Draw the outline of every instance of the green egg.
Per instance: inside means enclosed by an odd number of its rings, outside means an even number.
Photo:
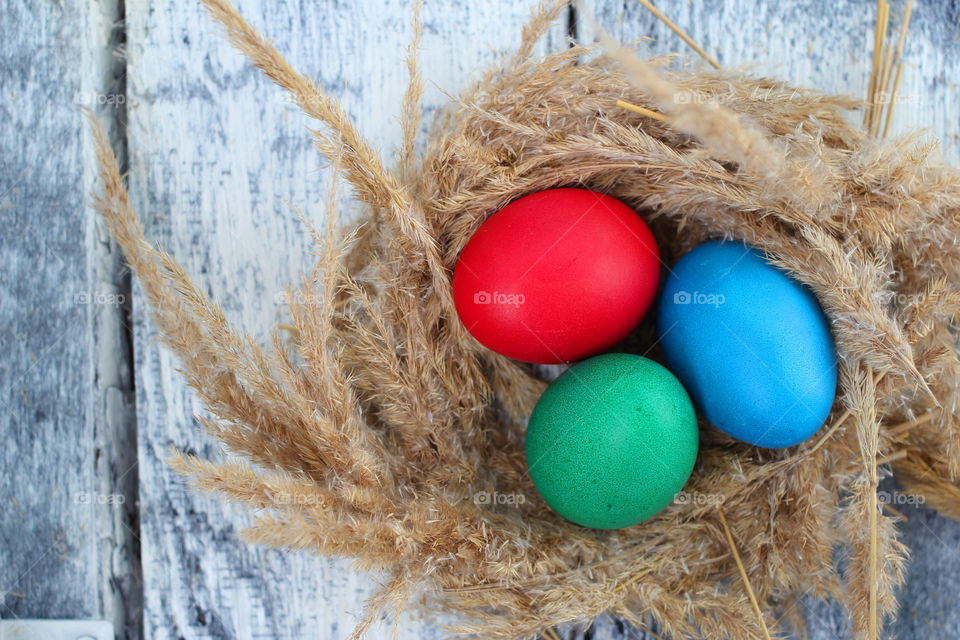
[[[692,471],[698,451],[698,430],[694,407],[680,382],[664,367],[647,358],[630,354],[605,354],[578,363],[550,384],[539,400],[531,416],[526,437],[526,458],[531,478],[546,503],[564,518],[582,526],[600,529],[615,529],[642,523],[666,507],[685,484]]]

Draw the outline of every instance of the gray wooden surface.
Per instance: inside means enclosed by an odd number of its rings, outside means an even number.
[[[140,586],[137,549],[135,435],[131,401],[132,371],[125,342],[124,312],[129,296],[123,295],[118,255],[94,220],[87,195],[93,186],[92,155],[78,107],[85,104],[101,113],[123,149],[116,102],[123,100],[122,59],[112,54],[123,32],[114,28],[122,5],[118,0],[58,3],[4,0],[0,4],[0,216],[0,443],[0,617],[96,617],[111,620],[116,627],[138,629]]]
[[[356,574],[343,562],[243,546],[234,537],[248,516],[212,497],[192,495],[163,462],[170,446],[221,455],[191,417],[200,409],[176,372],[176,363],[157,343],[156,333],[88,205],[93,160],[77,105],[93,106],[110,126],[120,155],[128,159],[131,193],[153,239],[160,241],[222,302],[231,320],[260,335],[284,313],[276,295],[309,261],[309,243],[293,208],[317,212],[329,178],[305,131],[305,120],[225,43],[193,0],[0,0],[0,264],[0,559],[0,617],[95,617],[113,620],[123,638],[344,638],[378,577]],[[239,8],[298,66],[342,98],[349,113],[387,157],[399,141],[398,104],[407,79],[402,57],[409,40],[409,1],[238,0]],[[854,95],[865,94],[874,11],[872,2],[661,0],[660,6],[727,66],[744,65],[794,82]],[[423,56],[427,108],[436,107],[514,43],[535,0],[426,0]],[[960,10],[955,3],[921,1],[915,10],[895,131],[929,126],[957,159]],[[960,526],[925,509],[900,506],[909,518],[902,531],[914,554],[900,617],[892,630],[902,638],[960,638]],[[585,5],[612,34],[625,41],[653,36],[639,47],[652,52],[684,51],[682,44],[633,0],[588,0]],[[800,605],[816,639],[848,637],[843,612],[829,604],[805,601]],[[605,618],[587,634],[596,639],[643,638],[642,634]],[[436,625],[408,618],[401,623],[401,638],[440,638]],[[558,24],[541,50],[564,47],[568,24]],[[571,12],[579,39],[592,39],[591,26]],[[390,637],[388,625],[371,636]]]

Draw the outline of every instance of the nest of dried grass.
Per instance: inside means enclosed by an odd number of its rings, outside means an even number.
[[[339,234],[332,203],[324,232],[315,232],[322,256],[290,301],[293,340],[276,333],[272,345],[259,345],[231,327],[222,312],[168,255],[146,242],[102,132],[97,136],[105,194],[99,208],[142,285],[155,321],[212,417],[202,422],[241,462],[212,462],[178,455],[174,463],[200,486],[259,510],[248,541],[356,559],[361,567],[389,573],[390,580],[368,607],[357,636],[387,609],[402,610],[408,602],[457,615],[456,631],[492,638],[530,637],[562,622],[587,623],[605,612],[643,628],[653,619],[664,637],[759,638],[785,630],[778,622],[792,600],[807,595],[838,598],[849,606],[856,635],[871,635],[897,609],[893,589],[902,582],[907,550],[898,542],[894,516],[878,507],[877,482],[895,468],[906,487],[951,516],[960,512],[960,370],[952,328],[960,310],[960,174],[937,161],[934,147],[911,139],[879,144],[845,117],[857,102],[740,74],[667,71],[662,61],[642,62],[612,45],[602,57],[580,48],[533,60],[532,46],[563,6],[546,7],[534,16],[515,55],[449,106],[422,156],[415,153],[420,83],[413,54],[399,167],[387,169],[332,99],[288,63],[223,0],[204,0],[235,45],[325,127],[314,138],[368,210],[360,224]],[[833,324],[842,381],[833,415],[815,439],[788,450],[764,450],[737,443],[703,423],[701,453],[686,494],[722,496],[722,513],[713,500],[678,501],[648,523],[617,531],[587,530],[559,518],[539,499],[524,466],[524,422],[545,384],[538,369],[506,359],[478,345],[459,322],[450,295],[451,272],[461,248],[486,217],[522,194],[567,184],[608,192],[633,206],[651,225],[667,262],[708,238],[737,238],[758,247],[815,292]],[[744,560],[747,582],[738,576],[722,520],[724,514]],[[620,98],[667,115],[665,123],[614,107]],[[475,501],[477,494],[524,495],[524,502]],[[652,341],[643,327],[626,348],[647,349]],[[750,605],[751,586],[762,616]]]

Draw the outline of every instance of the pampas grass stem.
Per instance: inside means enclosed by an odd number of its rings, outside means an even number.
[[[897,425],[892,427],[888,430],[891,435],[895,437],[902,437],[915,428],[926,424],[932,420],[934,416],[933,412],[928,412],[915,419]]]
[[[547,637],[550,640],[561,640],[560,636],[557,633],[553,628],[547,628],[543,631],[543,635]]]
[[[884,108],[887,103],[887,89],[894,50],[893,45],[887,44],[885,48],[886,53],[883,57],[883,62],[878,77],[878,82],[874,108],[871,114],[870,134],[875,137],[878,135]]]
[[[668,118],[664,115],[658,112],[621,100],[617,100],[616,105],[617,106],[648,117],[661,121],[667,122]]]
[[[821,448],[832,436],[846,420],[851,414],[849,410],[844,410],[841,414],[815,444],[813,447],[799,455],[811,455]]]
[[[722,66],[711,56],[683,30],[670,19],[662,12],[649,0],[638,0],[642,5],[661,21],[707,62],[714,68],[719,70]]]
[[[900,519],[905,522],[909,520],[908,517],[888,503],[883,503],[882,508],[887,511],[888,511],[896,517]]]
[[[729,548],[734,559],[748,596],[766,640],[771,640],[771,637],[758,602],[750,582],[749,577],[744,566],[722,508],[718,504],[717,512],[729,546]]]
[[[886,138],[889,133],[900,84],[904,66],[902,61],[897,64],[897,68],[895,76],[892,90],[890,94],[890,100],[885,121],[883,132],[883,137]]]
[[[896,48],[896,51],[891,68],[896,67],[896,72],[894,76],[892,89],[888,97],[887,113],[883,131],[883,137],[886,138],[889,131],[903,70],[903,66],[902,57],[913,9],[913,0],[907,0],[900,26]],[[889,80],[888,76],[885,86]]]
[[[873,113],[876,107],[876,96],[880,80],[884,42],[886,33],[886,19],[889,9],[889,4],[884,0],[877,0],[877,16],[875,26],[874,52],[867,98],[867,105],[864,116],[864,127],[869,130],[873,121]]]

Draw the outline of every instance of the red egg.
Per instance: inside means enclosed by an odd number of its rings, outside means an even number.
[[[649,308],[657,291],[660,264],[658,249],[649,228],[636,212],[615,198],[586,189],[560,188],[533,193],[510,203],[483,223],[462,251],[453,276],[453,295],[460,319],[471,334],[486,347],[511,358],[531,363],[561,363],[583,359],[612,347],[635,328]]]

